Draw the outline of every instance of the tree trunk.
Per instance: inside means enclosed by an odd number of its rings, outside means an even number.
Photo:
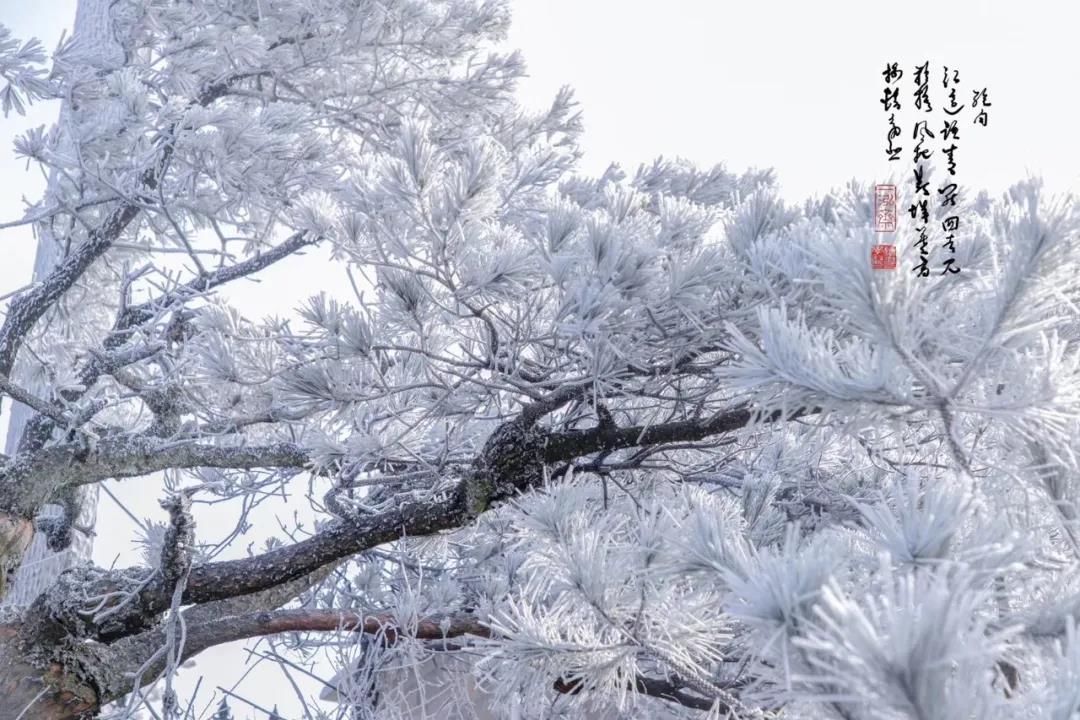
[[[96,694],[90,686],[71,677],[57,664],[38,664],[20,646],[17,627],[10,625],[0,626],[0,720],[76,720],[94,712],[98,708]]]
[[[69,567],[91,556],[92,534],[75,531],[71,547],[58,553],[49,549],[44,532],[36,532],[28,519],[6,514],[0,517],[0,560],[6,566],[0,570],[0,605],[4,624],[0,624],[0,720],[74,720],[95,715],[100,703],[93,684],[81,674],[84,664],[74,657],[65,667],[45,657],[19,637],[24,625],[19,614]],[[73,33],[73,52],[78,60],[100,68],[115,67],[123,62],[123,51],[114,38],[108,0],[79,0]],[[37,246],[32,280],[41,282],[63,257],[64,243],[47,221],[36,225]],[[34,413],[28,406],[12,401],[6,445],[7,455],[16,454],[27,426]],[[60,106],[59,125],[62,145],[72,150],[80,113],[65,99]],[[74,522],[76,528],[92,529],[96,515],[97,487],[83,495],[78,518]],[[45,195],[45,204],[65,191],[58,173],[51,171]],[[54,518],[64,512],[59,505],[43,505],[37,517]],[[49,389],[31,381],[25,384],[38,397],[51,398]],[[81,110],[82,114],[102,111],[101,103],[93,103]],[[6,571],[18,567],[9,584]]]
[[[16,525],[15,530],[5,530],[0,537],[0,550],[5,568],[0,569],[0,605],[27,606],[66,569],[90,558],[92,551],[92,531],[96,518],[98,491],[96,486],[89,486],[81,491],[78,516],[71,519],[74,529],[71,546],[59,552],[50,551],[44,532],[35,532],[27,547],[28,524],[20,518],[5,518],[7,525]],[[124,63],[124,51],[114,36],[109,0],[79,0],[72,37],[77,60],[99,68],[116,67]],[[42,281],[63,257],[64,246],[47,221],[36,225],[37,245],[33,275],[34,282]],[[5,453],[15,455],[33,411],[22,403],[12,402]],[[74,148],[72,129],[77,125],[79,112],[65,99],[60,108],[59,123],[62,147]],[[45,195],[46,204],[63,190],[59,173],[51,172]],[[64,510],[60,505],[48,504],[41,508],[38,518],[50,520],[63,516]],[[51,398],[49,389],[28,381],[25,386],[38,397]],[[82,113],[103,111],[102,103],[91,103]],[[16,567],[9,588],[6,582],[6,571]]]

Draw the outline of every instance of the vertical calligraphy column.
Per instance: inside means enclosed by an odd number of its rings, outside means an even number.
[[[887,137],[886,156],[890,162],[899,160],[902,148],[893,142],[903,133],[896,121],[896,112],[900,107],[898,83],[904,74],[897,62],[887,64],[882,75],[885,81],[884,96],[879,102],[883,104],[885,112],[889,113]],[[875,188],[875,231],[893,233],[897,231],[897,219],[896,210],[897,196],[895,184],[878,184]],[[876,244],[871,249],[871,264],[874,269],[895,269],[897,262],[896,247],[892,244]]]
[[[915,185],[913,202],[909,209],[910,216],[917,222],[918,239],[915,244],[919,251],[919,263],[913,268],[913,272],[922,278],[930,275],[929,262],[929,236],[927,228],[930,216],[929,205],[929,186],[928,169],[923,161],[930,159],[932,151],[924,146],[926,139],[935,137],[926,120],[920,120],[915,123],[913,137],[917,142],[913,150],[914,178]],[[930,71],[930,64],[927,62],[916,67],[914,78],[916,89],[914,94],[916,110],[929,114],[933,111],[929,93]]]
[[[899,87],[895,85],[903,78],[903,72],[898,63],[894,62],[886,65],[883,75],[886,85],[883,99],[879,101],[884,105],[885,112],[889,113],[889,129],[887,133],[886,157],[890,162],[899,160],[902,147],[895,145],[893,141],[902,135],[902,131],[896,120],[895,111],[901,109],[899,98]]]
[[[948,104],[943,110],[947,117],[944,121],[941,133],[941,141],[944,146],[941,151],[946,158],[946,170],[949,176],[947,183],[938,189],[942,209],[953,208],[942,222],[942,228],[945,234],[945,241],[941,248],[948,253],[943,262],[942,274],[960,272],[960,267],[956,262],[955,254],[956,250],[955,238],[960,226],[960,217],[956,212],[958,185],[954,180],[956,173],[956,154],[957,146],[955,141],[959,139],[958,120],[953,119],[964,107],[957,103],[957,86],[960,81],[958,70],[951,70],[947,66],[944,68],[943,87],[948,93]]]

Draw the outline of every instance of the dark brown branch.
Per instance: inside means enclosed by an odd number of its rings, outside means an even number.
[[[490,629],[474,617],[465,613],[426,617],[417,620],[414,626],[401,627],[393,613],[364,614],[349,610],[286,609],[227,618],[195,627],[189,625],[184,657],[190,657],[210,647],[233,641],[289,632],[330,632],[341,631],[380,635],[387,645],[395,644],[403,633],[420,640],[443,640],[467,635],[491,637]]]
[[[199,603],[259,591],[291,580],[337,560],[407,536],[422,536],[462,526],[467,521],[460,502],[449,499],[443,502],[436,501],[407,505],[373,517],[362,525],[355,520],[331,522],[311,538],[249,558],[214,563],[193,567],[184,596],[184,603]]]
[[[195,605],[184,612],[185,621],[191,626],[195,626],[229,617],[272,611],[280,608],[330,577],[346,561],[342,561],[324,566],[315,572],[259,592]]]
[[[320,573],[323,569],[359,552],[398,539],[403,535],[425,535],[465,525],[466,519],[459,502],[448,501],[405,506],[375,517],[363,525],[356,522],[336,521],[325,526],[313,537],[245,559],[225,561],[195,566],[189,571],[182,598],[183,605],[212,603],[264,592]],[[23,640],[27,645],[48,646],[68,636],[92,638],[109,642],[138,635],[149,629],[169,606],[174,588],[160,573],[139,590],[132,581],[141,573],[128,571],[89,571],[90,575],[71,574],[42,594],[27,613],[36,620],[24,628]],[[88,623],[73,605],[73,595],[107,596],[126,597],[122,604],[110,608],[106,619],[95,625]]]
[[[549,433],[544,448],[544,458],[547,463],[564,462],[597,452],[678,442],[690,442],[702,440],[714,435],[737,431],[747,426],[754,418],[754,412],[750,407],[743,405],[706,419],[681,421],[642,426],[616,427],[601,425],[591,428]],[[800,409],[785,414],[777,411],[760,418],[764,422],[773,422],[783,419],[792,419],[815,412],[808,409]]]

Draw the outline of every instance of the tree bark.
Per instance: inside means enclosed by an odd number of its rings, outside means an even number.
[[[75,564],[90,558],[92,551],[92,529],[95,523],[98,494],[96,485],[78,491],[80,498],[77,517],[67,519],[75,529],[71,536],[71,546],[58,552],[50,550],[45,532],[34,532],[28,546],[21,547],[4,545],[0,571],[6,576],[0,580],[0,604],[16,606],[25,606],[52,584],[63,571]],[[117,67],[124,62],[124,52],[114,35],[110,14],[110,0],[79,0],[72,36],[77,57],[91,66],[104,68]],[[34,267],[33,282],[42,282],[63,258],[64,248],[47,221],[37,225],[37,246]],[[5,452],[11,457],[17,453],[26,428],[34,413],[31,408],[15,401],[12,405]],[[61,142],[71,148],[73,144],[70,134],[77,112],[66,98],[61,105],[59,119]],[[39,520],[52,521],[60,519],[66,511],[63,507],[50,503],[42,506],[38,514]],[[62,192],[59,174],[54,171],[50,175],[45,195],[45,203]],[[48,397],[48,388],[29,386],[28,390],[39,397]],[[83,112],[101,112],[106,109],[95,103]],[[25,523],[22,519],[11,517],[7,521]],[[7,573],[12,571],[12,580],[8,588]]]
[[[38,663],[19,644],[19,628],[12,625],[2,625],[0,631],[0,720],[77,720],[98,708],[96,691],[87,683],[76,679],[57,663]]]

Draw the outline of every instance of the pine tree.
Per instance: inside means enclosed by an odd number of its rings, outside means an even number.
[[[523,62],[493,49],[509,25],[506,3],[490,0],[195,0],[111,0],[107,23],[124,52],[110,63],[63,48],[47,74],[42,52],[0,36],[0,101],[8,108],[45,96],[85,109],[59,132],[31,131],[16,139],[17,152],[61,179],[24,220],[53,231],[67,252],[30,287],[10,299],[0,326],[0,394],[32,410],[16,455],[0,457],[0,528],[5,556],[18,562],[42,507],[112,478],[164,497],[144,566],[75,569],[0,617],[0,716],[76,720],[115,702],[128,715],[173,694],[140,692],[203,651],[233,641],[284,635],[281,652],[340,661],[331,697],[357,716],[571,718],[1067,718],[1079,711],[1080,644],[1076,642],[1080,409],[1080,213],[1072,199],[1048,198],[1036,180],[1020,183],[1002,198],[961,197],[960,276],[872,271],[872,187],[856,183],[799,206],[781,200],[771,174],[660,159],[629,174],[614,165],[599,178],[577,175],[581,122],[568,89],[543,113],[520,108],[512,93]],[[240,280],[299,265],[303,251],[320,261],[319,292],[275,318],[232,293]],[[278,496],[311,506],[292,526],[259,528],[271,537],[261,549],[242,537],[253,508]],[[208,504],[237,510],[226,560],[200,521]],[[918,231],[900,227],[897,247],[912,247]]]

